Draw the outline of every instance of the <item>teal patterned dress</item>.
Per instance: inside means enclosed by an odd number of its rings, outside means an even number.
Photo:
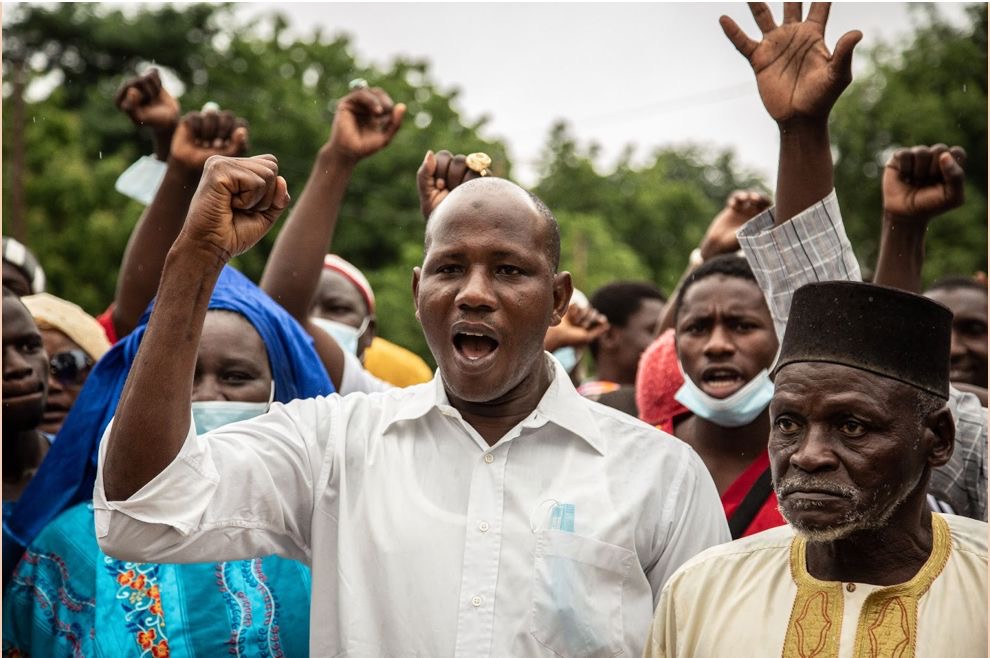
[[[308,655],[310,584],[309,569],[301,563],[277,557],[220,563],[174,564],[144,564],[120,561],[101,553],[96,540],[92,504],[83,502],[67,510],[45,528],[26,551],[3,595],[3,656],[187,658],[193,656],[295,657]]]

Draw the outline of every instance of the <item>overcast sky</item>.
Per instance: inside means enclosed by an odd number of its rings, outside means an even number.
[[[607,168],[626,144],[633,143],[644,158],[654,146],[693,142],[735,148],[742,164],[772,180],[776,174],[776,129],[761,106],[750,67],[725,38],[717,21],[722,13],[730,15],[753,37],[759,33],[744,3],[604,4],[460,4],[384,3],[340,4],[244,4],[238,10],[247,18],[278,8],[301,36],[308,36],[316,24],[328,32],[348,32],[358,61],[385,65],[398,55],[429,59],[433,78],[444,88],[460,87],[459,108],[470,118],[490,115],[487,132],[508,142],[517,180],[525,184],[535,183],[534,165],[551,126],[556,119],[566,118],[581,141],[595,140],[603,147],[602,169]],[[865,36],[859,48],[903,37],[923,15],[900,3],[838,3],[833,6],[826,37],[829,48],[846,30],[861,29]],[[939,3],[939,11],[957,24],[965,20],[964,4]],[[866,64],[860,56],[854,71]],[[779,3],[772,8],[779,18]]]

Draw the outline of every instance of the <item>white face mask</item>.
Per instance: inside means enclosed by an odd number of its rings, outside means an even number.
[[[202,434],[227,424],[255,417],[267,413],[274,398],[274,381],[272,383],[268,402],[244,402],[220,400],[216,401],[201,401],[193,402],[191,406],[192,416],[197,435]]]
[[[695,414],[722,427],[739,427],[747,425],[766,409],[773,396],[774,386],[767,369],[763,369],[750,381],[736,392],[724,399],[713,398],[704,392],[681,370],[685,382],[675,395],[675,399]]]
[[[333,337],[343,351],[357,355],[360,338],[366,331],[370,323],[370,316],[366,316],[358,329],[343,323],[314,316],[310,316],[310,321]]]

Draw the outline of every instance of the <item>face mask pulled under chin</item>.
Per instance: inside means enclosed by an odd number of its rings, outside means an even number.
[[[212,430],[237,421],[249,419],[267,413],[274,398],[274,381],[271,387],[269,400],[265,402],[244,402],[220,400],[216,401],[201,401],[193,402],[191,406],[192,416],[197,435],[200,435]]]
[[[310,316],[310,321],[328,333],[338,344],[344,352],[348,352],[357,356],[360,337],[364,334],[370,323],[370,317],[365,317],[361,325],[357,328],[351,326],[343,323],[314,316]]]
[[[698,388],[688,376],[684,374],[684,383],[675,395],[675,399],[686,407],[694,414],[723,427],[741,427],[750,423],[765,410],[773,397],[774,387],[767,369],[763,369],[749,382],[729,397],[723,399],[713,398]]]

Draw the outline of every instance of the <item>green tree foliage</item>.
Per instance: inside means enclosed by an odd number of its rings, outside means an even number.
[[[237,28],[228,5],[208,5],[123,11],[99,5],[66,4],[55,7],[24,5],[4,30],[5,71],[21,60],[27,81],[56,71],[65,76],[55,92],[44,101],[27,104],[26,160],[23,178],[28,210],[27,240],[47,269],[51,290],[98,314],[110,302],[122,253],[141,208],[113,190],[114,179],[149,145],[111,104],[116,88],[147,61],[171,69],[185,83],[180,100],[185,111],[197,109],[210,99],[248,119],[251,128],[251,153],[275,152],[294,198],[299,196],[316,153],[328,137],[336,99],[346,94],[349,80],[361,76],[388,90],[394,99],[408,104],[407,124],[389,148],[358,167],[342,209],[333,249],[360,266],[379,287],[381,333],[427,353],[416,323],[409,291],[410,253],[421,252],[423,224],[413,180],[426,149],[444,147],[460,152],[487,151],[510,174],[505,145],[479,136],[484,121],[467,121],[455,108],[457,90],[441,90],[431,79],[426,62],[398,59],[383,71],[357,64],[345,37],[330,38],[316,30],[308,39],[289,37],[285,20],[277,14]],[[236,266],[257,281],[277,233],[278,227],[257,247],[237,260]],[[3,116],[5,164],[9,161],[13,119],[8,111]],[[4,167],[4,212],[8,213],[12,172]]]
[[[380,333],[429,357],[410,296],[411,268],[421,261],[423,221],[419,214],[414,177],[426,149],[447,148],[456,152],[486,151],[494,157],[498,175],[512,175],[504,143],[481,137],[485,119],[471,120],[457,112],[457,89],[442,89],[432,80],[428,62],[399,58],[382,69],[357,63],[347,37],[325,35],[317,28],[304,37],[289,35],[285,20],[276,13],[246,25],[227,4],[140,6],[70,4],[11,7],[4,27],[3,206],[6,234],[13,216],[23,217],[15,227],[42,259],[53,291],[98,314],[110,302],[123,249],[142,208],[113,190],[114,179],[150,144],[111,103],[118,85],[150,61],[169,70],[184,83],[179,100],[187,112],[210,100],[249,119],[252,153],[275,152],[294,198],[299,196],[317,150],[327,138],[336,100],[346,93],[348,80],[363,76],[410,106],[405,125],[389,148],[357,167],[342,209],[333,249],[365,270],[378,296]],[[879,226],[881,169],[886,153],[895,146],[942,142],[962,145],[969,151],[967,205],[932,223],[926,278],[986,268],[987,10],[984,5],[969,8],[971,24],[961,29],[947,24],[933,8],[923,9],[917,34],[896,47],[882,45],[867,53],[872,65],[852,86],[833,113],[832,136],[837,152],[836,182],[852,239],[864,266],[874,264]],[[603,168],[596,145],[581,146],[561,121],[548,135],[536,191],[557,214],[562,230],[563,264],[586,293],[617,278],[649,279],[670,291],[711,219],[733,189],[766,186],[738,166],[731,152],[692,146],[654,150],[645,161],[633,162],[631,146],[612,166]],[[236,264],[257,281],[275,237],[274,232]],[[32,81],[48,76],[56,90],[42,101],[25,102],[24,90]]]
[[[986,269],[987,235],[987,6],[983,4],[967,8],[968,24],[960,28],[947,23],[934,5],[916,5],[920,26],[912,38],[896,45],[880,44],[867,53],[871,68],[854,82],[833,111],[831,133],[836,153],[836,186],[848,232],[862,265],[872,268],[876,260],[880,227],[882,169],[889,153],[896,148],[940,143],[963,146],[967,150],[965,206],[934,220],[930,226],[924,278],[928,282],[948,274],[966,274]]]
[[[564,238],[562,249],[562,266],[574,271],[580,288],[584,281],[597,282],[588,286],[589,293],[600,285],[619,278],[638,278],[656,282],[669,293],[686,265],[691,250],[698,245],[710,220],[723,206],[725,200],[733,190],[743,188],[766,188],[757,177],[739,171],[729,151],[712,154],[699,147],[657,149],[646,166],[636,167],[631,164],[631,148],[627,148],[610,174],[599,174],[595,167],[598,151],[594,144],[583,150],[570,134],[565,123],[558,123],[551,131],[541,165],[541,180],[535,191],[558,214]],[[591,218],[597,223],[593,230]]]

